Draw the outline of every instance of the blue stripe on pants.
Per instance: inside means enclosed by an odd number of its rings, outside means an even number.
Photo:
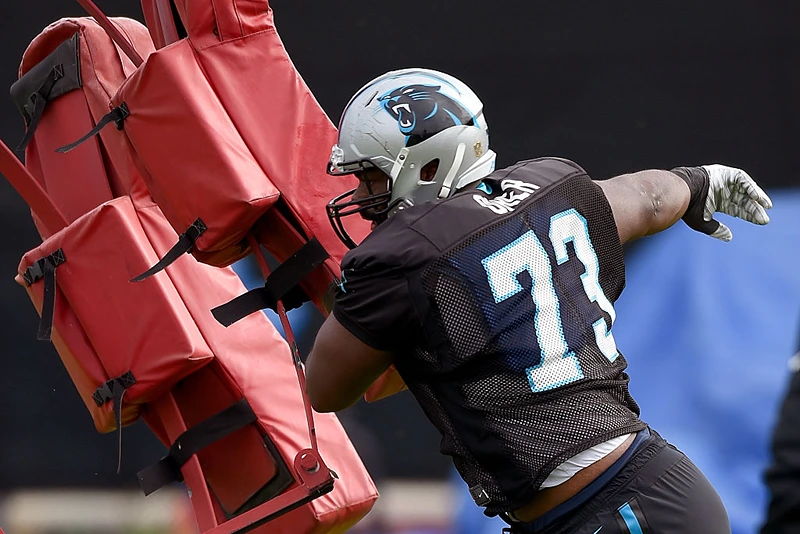
[[[618,509],[618,510],[625,523],[630,534],[643,534],[642,528],[631,507],[629,503],[627,503]]]

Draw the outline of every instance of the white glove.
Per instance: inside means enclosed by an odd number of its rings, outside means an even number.
[[[703,166],[709,177],[709,187],[704,207],[703,218],[706,222],[714,221],[713,216],[716,213],[722,213],[745,220],[758,225],[766,225],[770,220],[766,210],[772,208],[772,202],[767,195],[745,171],[739,169],[717,164]],[[725,224],[715,221],[719,224],[718,228],[708,235],[726,242],[732,240],[732,232]]]

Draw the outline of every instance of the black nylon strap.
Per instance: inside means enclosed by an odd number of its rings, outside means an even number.
[[[169,453],[158,462],[140,471],[137,475],[141,488],[146,496],[151,494],[162,487],[171,482],[181,482],[183,478],[180,468],[193,456],[206,447],[242,428],[257,421],[257,417],[244,398],[237,403],[194,426],[179,436],[169,449]]]
[[[79,57],[79,33],[75,33],[73,37],[65,41],[12,85],[10,92],[12,100],[19,110],[25,120],[27,128],[26,134],[16,150],[21,151],[25,149],[33,137],[48,102],[82,86]]]
[[[124,101],[120,106],[116,107],[103,117],[92,130],[82,137],[74,142],[56,149],[57,153],[67,153],[76,148],[81,144],[99,133],[106,126],[112,122],[116,125],[117,129],[122,130],[124,126],[124,121],[130,114],[127,104]]]
[[[31,285],[40,279],[44,277],[44,270],[45,264],[48,260],[56,267],[62,264],[66,260],[62,249],[58,249],[48,256],[41,258],[28,267],[22,275],[27,286]]]
[[[42,311],[37,334],[37,339],[43,341],[51,341],[54,312],[56,291],[56,270],[51,260],[47,259],[44,264],[44,285]]]
[[[218,322],[226,327],[259,310],[267,308],[275,309],[278,301],[284,299],[287,310],[298,306],[309,299],[299,286],[299,282],[325,261],[330,256],[317,239],[313,238],[302,246],[299,250],[274,270],[268,277],[263,288],[258,288],[243,294],[229,302],[210,310]]]
[[[180,235],[178,241],[167,253],[163,258],[149,269],[140,275],[132,279],[131,282],[139,282],[161,271],[170,265],[175,261],[183,254],[191,251],[197,238],[207,230],[207,227],[203,221],[198,218],[194,222],[185,232]]]
[[[119,474],[121,470],[122,452],[122,433],[121,416],[122,400],[127,388],[118,386],[114,388],[113,403],[113,408],[117,430],[118,462],[116,473]]]
[[[31,111],[31,120],[25,135],[15,150],[18,152],[24,151],[32,139],[37,128],[44,111],[51,92],[57,81],[63,77],[63,65],[58,65],[53,68],[43,84],[36,92],[30,95],[29,100]]]
[[[136,380],[132,372],[129,371],[118,377],[111,379],[96,389],[92,396],[92,398],[98,407],[102,406],[106,402],[113,399],[115,395],[115,388],[127,389],[135,384]]]
[[[22,276],[27,286],[29,286],[41,279],[44,279],[44,287],[42,309],[37,335],[37,340],[50,341],[51,339],[54,311],[55,306],[56,284],[56,267],[65,262],[65,256],[62,249],[59,249],[50,255],[39,259],[26,269]]]
[[[122,435],[121,412],[123,396],[128,389],[136,383],[136,379],[130,370],[119,377],[109,380],[101,386],[96,389],[92,396],[98,407],[102,406],[105,402],[113,401],[113,409],[115,417],[118,440],[118,459],[117,474],[121,471],[122,448]]]
[[[38,260],[29,267],[25,271],[22,276],[27,286],[31,285],[42,278],[43,278],[44,274],[44,270],[45,258],[41,258],[43,259]]]

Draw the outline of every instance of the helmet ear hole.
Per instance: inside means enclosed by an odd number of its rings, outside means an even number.
[[[435,177],[438,170],[439,164],[439,159],[437,158],[430,161],[423,166],[420,172],[420,181],[425,182],[429,182],[433,181]]]

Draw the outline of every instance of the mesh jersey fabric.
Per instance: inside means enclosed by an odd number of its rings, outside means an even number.
[[[342,284],[332,311],[343,326],[371,347],[396,353],[395,365],[428,417],[442,434],[441,452],[452,457],[456,467],[488,515],[514,510],[530,502],[551,470],[579,452],[614,437],[644,428],[637,405],[629,394],[625,359],[616,348],[610,331],[614,313],[612,305],[624,287],[624,257],[610,207],[602,191],[579,166],[565,159],[542,158],[522,162],[491,174],[477,188],[401,211],[384,223],[343,259]]]

